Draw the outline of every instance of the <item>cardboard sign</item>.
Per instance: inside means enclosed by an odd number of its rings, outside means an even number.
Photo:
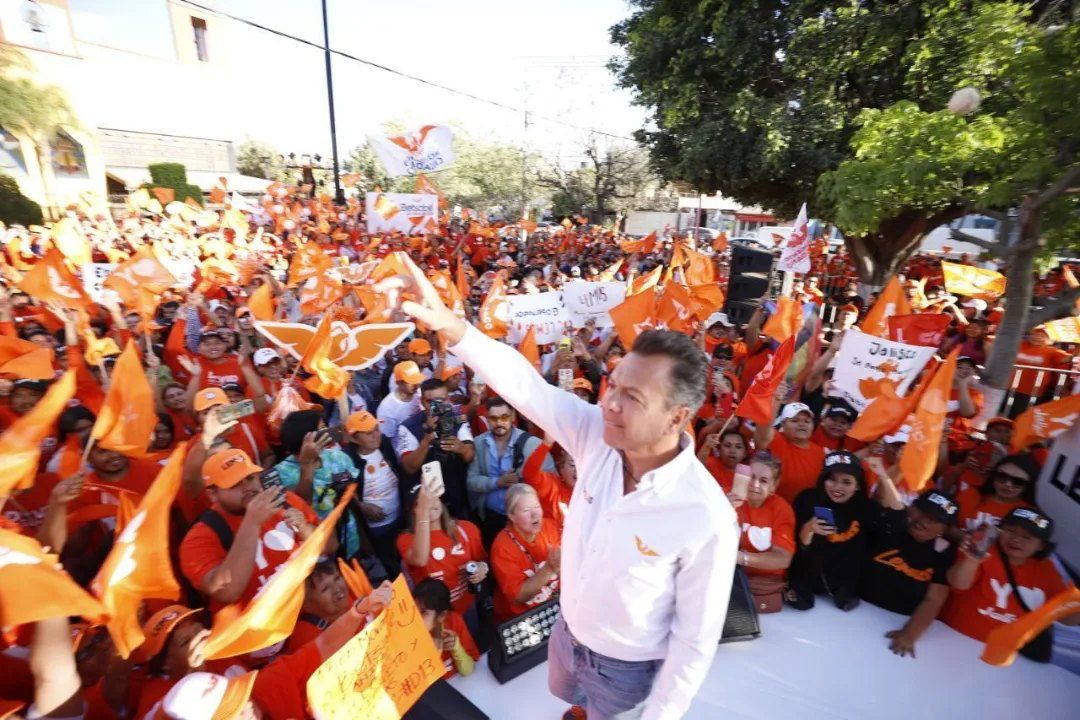
[[[903,396],[914,379],[934,354],[935,348],[904,344],[872,336],[852,328],[846,332],[834,364],[834,394],[839,394],[860,412],[866,409],[870,402],[881,393],[880,384],[887,383],[892,385],[898,395]]]
[[[1076,424],[1071,430],[1055,438],[1050,448],[1050,455],[1042,469],[1036,488],[1039,505],[1054,521],[1054,539],[1057,544],[1056,555],[1074,569],[1080,569],[1080,424]]]
[[[352,720],[359,717],[368,720],[398,720],[444,672],[441,656],[425,627],[420,613],[405,582],[401,574],[393,584],[393,600],[385,610],[315,671],[307,682],[307,697],[316,720]]]
[[[113,263],[90,263],[81,267],[82,282],[87,294],[94,302],[101,303],[106,301],[104,281],[118,266]]]
[[[423,194],[382,193],[366,192],[365,209],[367,221],[367,232],[371,235],[389,234],[396,231],[408,235],[420,235],[438,230],[438,196]]]
[[[550,291],[536,294],[509,296],[509,329],[508,338],[511,343],[517,344],[523,339],[529,327],[535,328],[535,339],[538,344],[548,344],[557,342],[564,337],[565,326],[571,321],[560,292]]]
[[[613,327],[614,324],[608,312],[623,302],[626,295],[626,284],[619,282],[591,282],[576,280],[565,285],[562,291],[564,303],[574,327],[581,328],[590,319],[596,320],[596,327]]]

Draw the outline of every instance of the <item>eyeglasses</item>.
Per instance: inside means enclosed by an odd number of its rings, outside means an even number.
[[[1017,487],[1021,487],[1030,484],[1030,480],[1026,477],[1015,476],[1004,472],[998,471],[994,473],[994,480],[1009,484]]]

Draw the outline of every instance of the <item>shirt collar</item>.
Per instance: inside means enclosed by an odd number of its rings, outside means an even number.
[[[693,439],[689,433],[684,431],[680,436],[679,441],[680,452],[667,463],[655,469],[645,473],[639,480],[637,489],[651,489],[660,494],[665,494],[674,488],[674,484],[677,478],[681,476],[695,458],[694,445]]]

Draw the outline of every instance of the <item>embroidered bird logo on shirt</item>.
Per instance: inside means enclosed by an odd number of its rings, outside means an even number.
[[[659,554],[648,546],[640,537],[635,535],[635,541],[637,549],[643,556],[650,557],[659,557]]]

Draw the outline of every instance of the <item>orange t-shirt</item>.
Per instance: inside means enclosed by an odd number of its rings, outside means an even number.
[[[461,615],[452,610],[447,613],[443,624],[444,628],[453,632],[457,635],[464,650],[475,661],[479,660],[480,653],[478,648]],[[445,672],[443,679],[447,680],[455,676],[457,672],[450,650],[444,650],[441,655]]]
[[[308,717],[306,690],[307,681],[323,662],[318,646],[314,644],[309,644],[292,654],[280,656],[264,668],[260,669],[253,684],[251,700],[262,712],[262,716],[270,720],[291,720]]]
[[[796,547],[795,540],[795,518],[791,504],[775,494],[768,497],[760,508],[754,508],[746,501],[736,509],[741,534],[739,549],[749,553],[759,553],[778,547],[794,553]],[[784,575],[784,570],[774,570],[747,568],[747,574],[772,575]]]
[[[842,438],[832,438],[820,425],[815,428],[810,440],[820,445],[828,452],[832,452],[840,450],[845,450],[849,452],[857,452],[865,447],[869,444],[846,435]]]
[[[456,520],[458,538],[452,539],[439,527],[433,526],[430,532],[430,548],[429,559],[426,565],[417,567],[404,563],[413,581],[417,583],[428,577],[440,579],[450,588],[453,610],[464,614],[474,602],[474,597],[468,590],[468,583],[463,566],[470,561],[485,561],[487,557],[478,527],[467,520]],[[404,532],[398,536],[396,543],[400,556],[404,558],[414,542],[414,533]]]
[[[1022,500],[1004,502],[997,500],[991,495],[983,495],[976,487],[968,487],[960,492],[957,497],[958,509],[958,523],[961,528],[972,530],[988,523],[996,525],[1006,515],[1013,509],[1027,504]]]
[[[734,470],[726,467],[718,457],[710,454],[706,458],[704,465],[720,486],[725,494],[731,492],[733,486]]]
[[[1015,364],[1044,367],[1050,369],[1066,369],[1070,367],[1071,361],[1071,355],[1067,352],[1052,346],[1037,346],[1024,342],[1020,346],[1017,352]],[[1040,371],[1034,370],[1015,370],[1012,380],[1016,385],[1016,393],[1034,396],[1039,396],[1058,379],[1056,373],[1043,372],[1040,379]]]
[[[263,585],[267,583],[281,565],[286,562],[301,541],[295,532],[284,520],[283,513],[279,511],[263,524],[255,554],[255,566],[246,588],[237,602],[243,604],[251,600]],[[204,522],[196,522],[181,541],[179,552],[181,570],[194,587],[199,588],[207,574],[219,566],[225,560],[228,550],[223,547],[217,534]],[[310,507],[298,496],[286,491],[286,502],[292,507],[301,510],[307,522],[314,525],[318,524],[318,519]],[[232,515],[216,505],[212,508],[223,517],[235,535],[244,519],[242,515]],[[215,611],[222,606],[212,599],[209,606]]]
[[[213,386],[219,387],[231,383],[235,383],[246,389],[247,384],[244,375],[241,370],[239,360],[234,356],[227,355],[213,363],[203,357],[198,358],[202,368],[201,378],[199,385],[200,389]]]
[[[509,527],[501,531],[492,544],[491,555],[492,571],[496,581],[496,590],[494,596],[494,606],[496,621],[500,623],[526,612],[529,608],[543,603],[552,598],[559,588],[559,578],[555,578],[524,603],[520,603],[515,600],[524,583],[545,565],[550,549],[560,547],[560,532],[552,521],[545,519],[535,539],[531,542]]]
[[[781,461],[781,472],[780,481],[777,491],[778,495],[789,503],[793,502],[795,498],[801,491],[815,486],[823,468],[826,451],[822,446],[812,440],[806,448],[797,447],[778,431],[767,449]]]
[[[542,470],[542,466],[550,451],[550,447],[544,443],[540,443],[524,464],[521,471],[522,479],[536,490],[540,502],[544,517],[552,519],[561,531],[564,522],[565,510],[568,506],[572,495],[572,488],[567,486],[557,473],[552,473]]]
[[[995,546],[978,569],[972,587],[967,590],[952,590],[939,619],[954,629],[979,641],[985,641],[988,634],[997,627],[1014,622],[1026,613],[1015,598],[1012,586],[1008,580],[999,551]],[[1049,599],[1067,589],[1066,583],[1051,560],[1047,558],[1037,559],[1032,558],[1012,570],[1018,589],[1022,593],[1029,608],[1034,611]]]
[[[950,389],[949,400],[949,412],[947,416],[952,422],[948,438],[950,446],[954,448],[962,448],[971,447],[974,443],[971,437],[972,428],[971,420],[981,412],[985,401],[983,393],[975,388],[970,387],[969,391],[975,410],[975,414],[971,419],[960,416],[958,408],[957,390],[954,388]]]

